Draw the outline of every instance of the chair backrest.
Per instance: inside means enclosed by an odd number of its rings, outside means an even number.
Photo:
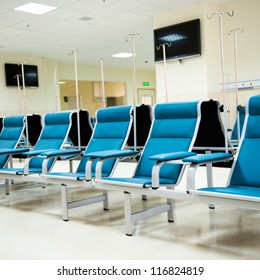
[[[228,184],[233,185],[247,186],[260,187],[260,174],[259,170],[260,148],[260,96],[252,96],[248,101],[248,105],[242,134],[240,143],[237,154],[232,167],[230,179]]]
[[[96,122],[92,136],[86,149],[85,153],[101,151],[112,150],[118,150],[123,148],[125,144],[131,127],[132,121],[132,106],[114,106],[116,107],[103,108],[98,110],[96,114]],[[109,176],[113,170],[115,164],[115,160],[108,160],[104,163],[102,171],[104,176]],[[77,172],[85,172],[85,166],[88,159],[83,157],[77,169]],[[92,166],[92,172],[95,173],[95,168],[96,162],[94,162]]]
[[[194,146],[198,148],[203,147],[215,147],[213,148],[221,147],[221,148],[225,147],[225,138],[223,126],[220,115],[220,109],[219,111],[220,106],[219,102],[215,100],[210,100],[208,101],[204,101],[201,105],[201,120],[196,139]],[[201,148],[200,152],[204,151]]]
[[[212,99],[207,101],[203,101],[201,105],[201,118],[199,127],[196,139],[194,144],[193,151],[199,154],[204,154],[207,150],[211,150],[212,153],[225,151],[225,130],[220,113],[221,107],[218,101]],[[214,163],[213,166],[224,167],[231,167],[233,161],[226,162]],[[229,139],[227,139],[227,144],[231,154],[233,152],[231,148],[233,147]]]
[[[37,114],[27,115],[27,122],[28,138],[29,144],[33,147],[36,143],[38,139],[41,132],[42,126],[42,119],[41,115]],[[25,131],[25,136],[26,134],[26,129]]]
[[[239,114],[239,127],[240,129],[239,134],[241,135],[243,128],[245,116],[245,108],[246,107],[243,106],[239,107],[239,111],[237,111],[237,114]],[[232,131],[231,138],[231,140],[238,140],[238,132],[237,117]]]
[[[11,149],[16,148],[20,141],[24,131],[25,127],[25,119],[24,115],[16,115],[14,116],[8,116],[3,118],[3,126],[0,135],[0,149]],[[9,156],[1,156],[0,159],[0,168],[4,167],[8,160]]]
[[[171,103],[157,104],[154,109],[154,119],[152,123],[150,134],[146,143],[144,149],[137,166],[134,177],[151,177],[154,162],[148,158],[153,155],[173,152],[190,151],[195,140],[200,118],[200,106],[201,102],[184,102],[182,103]],[[160,171],[160,178],[169,179],[174,185],[179,178],[183,166],[178,164],[164,164]]]
[[[142,105],[136,107],[136,118],[133,119],[133,123],[130,132],[127,142],[127,146],[134,147],[134,123],[136,120],[136,146],[140,147],[144,146],[146,141],[149,134],[150,129],[152,120],[152,109],[150,105],[146,105],[142,104]]]
[[[76,112],[68,111],[61,111],[63,112],[47,113],[44,117],[42,130],[38,140],[35,145],[33,150],[56,149],[61,149],[67,139],[70,127],[71,127],[71,115]],[[44,159],[39,157],[34,157],[30,162],[29,169],[42,169],[42,163]],[[48,171],[54,162],[54,158],[48,161]]]
[[[0,117],[0,133],[3,127],[3,117]]]
[[[82,147],[86,147],[91,137],[93,130],[93,125],[92,125],[89,112],[86,110],[80,110],[77,113],[72,115],[72,125],[69,134],[69,138],[74,146],[79,146],[78,135],[78,117],[79,119],[80,139],[80,146]]]

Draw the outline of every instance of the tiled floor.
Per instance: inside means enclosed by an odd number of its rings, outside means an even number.
[[[23,183],[17,181],[12,186],[10,195],[6,197],[4,189],[0,189],[0,222],[1,226],[0,237],[0,259],[5,260],[27,259],[44,260],[63,260],[67,259],[76,260],[153,260],[158,259],[192,260],[260,259],[260,229],[259,225],[260,213],[256,211],[246,210],[217,206],[215,210],[209,210],[206,204],[183,201],[176,201],[175,216],[175,223],[168,223],[166,214],[162,214],[134,223],[134,235],[130,237],[124,235],[123,194],[118,192],[110,192],[110,211],[103,211],[101,203],[70,210],[70,222],[64,222],[61,217],[60,194],[59,186],[51,185],[44,189],[39,185],[31,182]],[[134,196],[133,203],[136,209],[161,202],[156,198],[149,198],[146,202],[141,200],[139,196]],[[220,184],[225,183],[229,170],[221,168],[215,168],[215,183]],[[130,175],[134,167],[134,163],[119,163],[115,175],[121,174]],[[75,198],[98,192],[94,190],[86,190],[79,187],[70,190],[69,194]],[[205,179],[203,170],[198,171],[198,183],[202,185]],[[58,162],[54,169],[60,170],[64,163]],[[183,188],[186,182],[184,178],[179,188]]]

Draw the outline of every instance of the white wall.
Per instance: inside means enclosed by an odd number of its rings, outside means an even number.
[[[60,108],[59,93],[59,85],[55,83],[55,70],[57,82],[64,79],[75,80],[74,64],[64,64],[41,57],[35,57],[16,54],[16,55],[5,54],[1,53],[0,58],[0,115],[3,116],[12,114],[23,113],[23,106],[20,110],[18,87],[6,87],[4,65],[6,63],[13,63],[18,64],[24,61],[28,64],[37,65],[38,67],[39,83],[39,88],[25,88],[26,100],[25,104],[26,113],[38,113],[43,114],[47,112],[59,110]],[[133,75],[131,69],[108,69],[104,67],[104,77],[105,81],[122,82],[126,82],[127,103],[132,105],[133,99]],[[91,67],[84,65],[80,65],[80,59],[78,59],[78,80],[95,81],[101,81],[101,69],[97,67]],[[136,88],[143,88],[143,81],[148,81],[150,84],[148,88],[156,89],[155,80],[155,71],[137,70],[136,73]],[[22,90],[20,94],[24,94]]]
[[[26,110],[26,113],[38,113],[42,114],[48,111],[55,111],[55,98],[54,67],[57,68],[58,63],[39,57],[33,57],[21,55],[17,55],[1,54],[0,59],[0,115],[3,116],[12,114],[23,113],[24,109]],[[5,76],[4,63],[14,63],[20,64],[23,60],[27,64],[38,65],[39,84],[39,88],[25,88],[25,92],[26,96],[25,100],[25,107],[20,106],[18,91],[18,87],[6,87]],[[23,90],[21,90],[21,94],[23,94]]]
[[[218,84],[216,83],[216,79],[212,79],[213,75],[218,75],[219,70],[218,55],[216,44],[218,37],[213,35],[216,34],[217,26],[215,22],[208,22],[207,15],[218,8],[216,5],[204,3],[197,3],[192,5],[186,6],[180,9],[168,12],[155,17],[154,22],[154,29],[183,22],[199,18],[201,26],[201,47],[202,55],[200,56],[183,59],[181,64],[178,60],[167,61],[168,92],[169,100],[180,100],[203,99],[216,95]],[[156,63],[157,92],[160,97],[159,99],[163,101],[165,94],[165,88],[163,63]]]
[[[228,36],[227,32],[233,29],[239,28],[244,29],[243,33],[237,32],[237,47],[238,61],[237,59],[238,80],[249,80],[260,79],[260,35],[259,37],[260,18],[259,14],[260,8],[260,0],[237,0],[220,6],[222,11],[234,11],[234,16],[231,18],[226,16],[223,22],[223,27],[225,30],[224,44],[225,50],[226,81],[230,82],[235,80],[234,51],[234,36]],[[244,105],[245,105],[249,96],[253,95],[260,94],[260,89],[248,89],[238,91],[238,103]],[[228,101],[230,105],[231,113],[236,106],[236,95],[234,91],[228,93]],[[234,122],[234,112],[231,116],[231,122]]]
[[[161,14],[154,18],[154,28],[158,28],[197,18],[201,19],[201,33],[202,55],[199,57],[185,59],[181,65],[178,61],[171,61],[167,62],[168,87],[170,100],[189,100],[203,98],[209,99],[211,98],[216,99],[223,103],[223,95],[220,90],[221,76],[221,67],[219,25],[218,16],[215,16],[210,20],[206,17],[214,12],[234,11],[233,18],[223,14],[224,53],[225,71],[225,82],[229,82],[234,81],[234,50],[233,37],[227,35],[227,32],[236,28],[244,28],[244,34],[238,34],[238,79],[243,80],[260,79],[260,36],[258,36],[260,24],[260,0],[236,0],[220,5],[212,4],[207,2],[190,5],[180,9]],[[156,64],[156,72],[157,92],[159,96],[159,101],[164,99],[165,89],[163,64]],[[227,92],[227,103],[230,114],[229,121],[232,128],[235,119],[236,109],[235,92]],[[238,96],[239,104],[244,105],[249,96],[260,93],[260,89],[247,90],[239,91]]]
[[[200,17],[201,23],[202,47],[202,56],[183,60],[183,65],[176,61],[167,62],[168,78],[168,88],[170,95],[170,100],[187,100],[205,98],[213,98],[222,101],[219,84],[221,82],[220,67],[219,29],[217,16],[210,21],[206,16],[217,11],[234,11],[233,18],[223,17],[225,61],[225,72],[231,80],[234,76],[233,39],[226,34],[228,30],[239,27],[244,28],[244,33],[238,35],[238,72],[239,80],[256,79],[260,78],[260,37],[258,31],[260,24],[260,0],[235,0],[221,5],[217,5],[205,2],[197,3],[159,15],[154,18],[154,29]],[[39,77],[39,88],[35,89],[26,88],[26,102],[27,112],[31,113],[35,112],[42,113],[56,110],[55,99],[54,68],[57,69],[57,79],[75,79],[73,62],[69,65],[63,64],[40,57],[33,57],[16,54],[0,54],[0,115],[19,113],[19,101],[17,88],[10,88],[5,86],[4,63],[19,63],[24,60],[28,64],[38,65]],[[155,71],[136,71],[137,88],[144,88],[141,82],[146,81],[150,82],[148,89],[157,88],[157,102],[165,101],[164,71],[162,63],[157,63]],[[104,61],[104,75],[106,81],[117,81],[126,83],[127,103],[131,105],[133,101],[132,70],[107,68]],[[78,57],[78,70],[79,80],[96,81],[101,81],[101,72],[99,67],[94,68],[80,64],[80,57]],[[238,96],[240,104],[244,105],[249,95],[260,94],[260,89],[240,91]],[[228,94],[231,112],[231,124],[234,120],[235,92]]]

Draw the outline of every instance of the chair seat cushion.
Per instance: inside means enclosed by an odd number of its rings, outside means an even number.
[[[48,177],[59,178],[61,180],[66,177],[66,179],[77,180],[79,179],[82,180],[85,178],[85,173],[83,172],[51,172],[46,174],[43,176]],[[110,174],[103,174],[101,175],[105,177],[109,175]],[[94,172],[93,174],[92,172],[92,178],[96,177],[95,176]]]
[[[104,178],[101,180],[110,181],[112,185],[112,182],[115,182],[115,184],[120,183],[124,184],[124,183],[128,185],[128,184],[135,185],[138,187],[142,186],[143,187],[149,187],[152,185],[152,181],[151,177],[137,177],[137,176],[132,178],[114,177]],[[162,178],[160,178],[160,184],[167,185],[172,185],[176,183],[176,181]]]
[[[217,195],[225,197],[226,196],[232,196],[233,198],[242,199],[247,197],[248,199],[253,198],[255,198],[260,199],[260,188],[258,187],[244,186],[235,185],[231,185],[227,187],[218,187],[206,188],[202,188],[198,189],[198,192],[202,194],[204,193],[206,195],[212,193],[212,195]]]
[[[22,168],[1,168],[0,171],[0,173],[7,174],[12,174],[23,175],[24,173],[24,169]],[[41,173],[42,169],[40,168],[30,168],[29,171],[30,174],[35,173]]]

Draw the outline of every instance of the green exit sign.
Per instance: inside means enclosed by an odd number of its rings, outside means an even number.
[[[149,86],[149,82],[143,82],[143,86]]]

